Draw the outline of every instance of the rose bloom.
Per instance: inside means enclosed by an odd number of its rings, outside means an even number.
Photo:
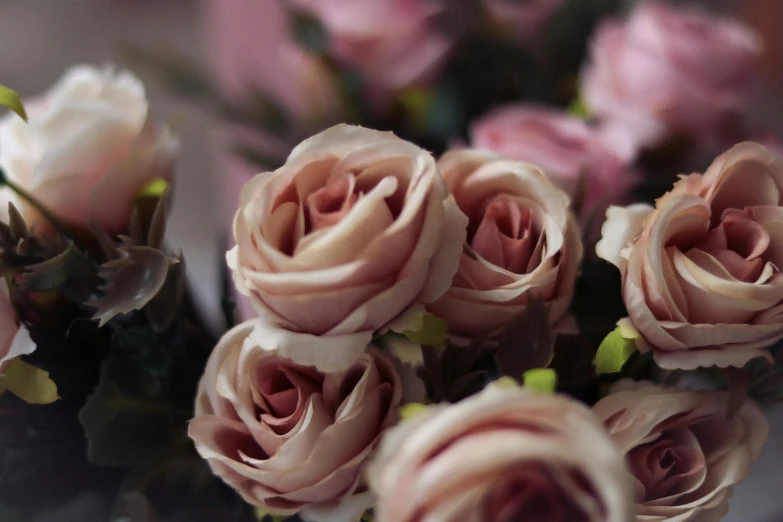
[[[579,403],[561,396],[536,394],[520,388],[506,390],[491,385],[479,394],[454,404],[435,406],[390,430],[384,436],[377,455],[368,467],[370,485],[379,497],[374,511],[377,522],[437,521],[442,522],[489,522],[527,520],[542,522],[627,522],[631,513],[631,480],[620,455],[597,418]]]
[[[735,415],[727,417],[729,392],[688,391],[661,387],[652,384],[622,381],[615,386],[615,392],[598,402],[592,409],[604,421],[614,441],[625,455],[630,469],[635,477],[636,521],[696,522],[718,522],[728,511],[728,500],[732,493],[732,486],[744,479],[751,463],[758,458],[768,434],[767,420],[757,406],[747,400]]]
[[[688,133],[702,142],[719,129],[724,119],[745,109],[750,100],[757,77],[755,62],[762,52],[761,39],[755,32],[737,21],[715,17],[695,10],[683,10],[652,2],[646,2],[633,11],[627,22],[609,21],[602,24],[592,42],[590,62],[582,74],[582,97],[593,114],[603,119],[608,131],[618,139],[624,138],[639,145],[653,146],[674,134]]]
[[[7,114],[0,122],[0,165],[10,180],[34,196],[58,217],[78,226],[85,226],[93,222],[112,232],[124,232],[127,228],[135,199],[141,190],[151,181],[159,178],[171,180],[179,143],[165,127],[148,117],[148,104],[142,83],[129,73],[86,66],[77,66],[70,69],[46,94],[25,103],[30,122],[25,122],[14,114]],[[46,224],[38,212],[7,187],[0,190],[0,218],[7,222],[7,201],[13,202],[29,225]]]
[[[446,291],[457,268],[467,221],[449,194],[429,153],[390,134],[341,124],[307,140],[294,149],[284,166],[274,172],[260,174],[244,187],[234,224],[235,248],[227,255],[238,289],[249,297],[262,318],[254,334],[300,364],[315,365],[325,372],[347,368],[364,349],[374,333],[414,303],[432,302]]]
[[[345,372],[324,374],[311,367],[301,366],[253,342],[249,337],[254,323],[247,321],[226,333],[211,355],[200,383],[195,406],[195,418],[190,422],[189,433],[202,457],[206,459],[215,474],[237,490],[247,502],[279,516],[300,512],[306,520],[356,520],[373,501],[360,479],[362,465],[385,429],[396,421],[402,390],[391,359],[372,346]]]
[[[550,319],[553,325],[565,316],[571,299],[582,254],[582,247],[575,219],[568,210],[569,200],[565,193],[550,182],[542,172],[532,165],[503,158],[488,152],[475,150],[459,150],[445,153],[437,164],[459,207],[469,217],[468,234],[457,272],[448,291],[442,298],[428,306],[429,311],[447,321],[451,332],[457,336],[471,338],[503,326],[524,310],[530,296],[534,295],[549,304]]]
[[[393,91],[407,87],[428,85],[439,73],[451,47],[451,41],[438,31],[433,18],[446,7],[438,0],[377,0],[370,2],[335,0],[291,0],[294,6],[317,17],[330,36],[329,52],[345,65],[359,69],[367,83],[371,100],[376,106],[383,107],[388,102]]]
[[[513,159],[532,163],[540,167],[553,179],[572,194],[577,187],[580,176],[585,176],[584,210],[589,213],[595,206],[621,202],[633,183],[636,177],[629,164],[637,152],[626,148],[627,142],[611,141],[597,129],[587,124],[584,120],[572,117],[561,111],[533,105],[516,104],[503,107],[487,114],[474,123],[471,128],[471,144],[475,147],[495,152]]]
[[[36,349],[36,345],[30,336],[28,329],[19,321],[16,311],[11,300],[8,284],[4,281],[0,283],[0,377],[11,360],[19,356],[32,353]]]
[[[783,161],[757,144],[743,142],[717,158],[705,173],[684,176],[669,193],[657,201],[656,209],[639,204],[625,209],[614,207],[609,209],[596,252],[620,268],[623,282],[623,298],[631,321],[640,334],[639,345],[643,351],[652,350],[656,361],[663,368],[692,369],[701,366],[742,366],[750,359],[769,356],[767,348],[783,338],[783,277],[778,267],[783,267]]]

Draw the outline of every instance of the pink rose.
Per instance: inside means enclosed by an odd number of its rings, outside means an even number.
[[[645,2],[633,12],[627,22],[609,21],[600,26],[592,44],[591,60],[582,76],[582,96],[593,114],[603,119],[608,131],[618,139],[627,138],[631,143],[646,146],[655,145],[673,134],[688,133],[703,141],[719,130],[722,119],[744,109],[750,100],[751,91],[758,78],[753,64],[762,52],[762,44],[759,36],[749,28],[736,21],[714,17],[694,10],[682,10],[652,2]]]
[[[503,389],[491,386],[479,394],[452,405],[436,405],[384,434],[377,456],[368,467],[369,482],[379,498],[374,511],[376,522],[410,522],[423,520],[445,522],[488,522],[526,520],[541,522],[627,522],[631,513],[631,480],[619,454],[597,418],[579,403],[561,396],[536,394],[522,389]]]
[[[565,0],[482,0],[492,16],[516,31],[522,39],[530,40],[539,35],[550,17],[563,5]]]
[[[296,147],[284,166],[274,172],[259,174],[244,187],[234,225],[235,248],[227,255],[238,289],[249,297],[262,318],[254,335],[301,365],[315,365],[323,371],[343,370],[352,364],[377,331],[415,303],[431,303],[448,289],[458,264],[467,220],[448,193],[431,154],[390,134],[341,124],[311,138]]]
[[[0,120],[0,165],[10,180],[32,194],[57,216],[78,226],[85,226],[93,221],[110,232],[125,232],[136,197],[147,184],[158,178],[172,180],[178,142],[166,127],[154,121],[148,114],[148,105],[143,84],[130,73],[79,65],[70,69],[47,93],[26,103],[29,120],[28,124],[12,113]],[[0,218],[7,222],[7,201],[14,202],[29,225],[47,225],[42,216],[7,187],[0,190]]]
[[[569,306],[582,254],[582,247],[575,219],[568,210],[569,200],[565,193],[550,182],[543,173],[530,164],[509,160],[484,151],[458,150],[444,154],[438,165],[447,184],[461,210],[469,217],[468,235],[455,277],[450,288],[443,297],[428,306],[429,311],[448,322],[450,331],[459,336],[471,338],[503,326],[523,311],[532,294],[550,304],[550,319],[553,324],[563,318]]]
[[[652,350],[656,361],[663,368],[692,369],[701,366],[741,366],[754,357],[770,357],[767,348],[783,338],[783,275],[778,267],[783,267],[783,161],[757,144],[744,142],[718,157],[704,174],[685,175],[671,191],[657,201],[655,209],[638,205],[626,209],[610,208],[602,231],[603,236],[596,249],[598,255],[620,268],[623,284],[623,297],[632,323],[641,335],[639,346],[642,351]]]
[[[290,0],[293,5],[318,17],[330,36],[330,52],[342,63],[360,70],[367,85],[371,99],[379,105],[385,105],[393,91],[406,87],[426,85],[437,76],[451,46],[450,41],[438,31],[432,18],[445,8],[438,0],[378,0],[371,2],[352,0]]]
[[[0,282],[0,376],[2,376],[3,371],[11,360],[19,356],[29,354],[36,350],[36,345],[30,336],[28,329],[19,321],[16,311],[11,300],[9,289],[6,281]]]
[[[718,522],[728,511],[728,500],[732,493],[732,486],[744,479],[752,462],[758,458],[768,435],[767,421],[757,406],[748,400],[733,417],[727,417],[729,396],[727,392],[687,391],[622,380],[614,392],[597,403],[592,410],[602,419],[619,449],[624,453],[635,479],[636,521],[681,522]]]
[[[362,466],[384,430],[395,422],[401,397],[401,383],[390,358],[371,346],[345,372],[324,374],[311,367],[301,366],[253,342],[249,337],[254,325],[246,321],[225,334],[211,355],[200,383],[195,408],[195,418],[190,422],[189,433],[202,457],[206,459],[214,473],[239,492],[246,501],[274,514],[287,515],[299,512],[308,520],[356,520],[373,502],[361,479]]]
[[[588,212],[596,206],[619,202],[623,199],[636,177],[629,165],[636,151],[625,149],[626,143],[611,142],[596,129],[583,120],[572,117],[558,110],[521,104],[507,106],[486,115],[473,124],[471,130],[472,146],[492,151],[517,160],[529,162],[538,166],[569,192],[573,192],[581,175],[585,175],[585,192],[584,208]]]

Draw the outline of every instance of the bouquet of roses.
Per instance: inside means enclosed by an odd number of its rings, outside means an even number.
[[[783,163],[772,136],[748,117],[760,37],[736,21],[650,3],[599,24],[577,86],[558,90],[581,60],[558,60],[563,23],[601,19],[618,6],[482,1],[447,8],[436,2],[387,1],[341,10],[339,3],[296,0],[275,16],[288,16],[302,41],[287,44],[286,63],[307,64],[332,98],[305,97],[330,110],[298,113],[261,90],[240,94],[216,87],[178,61],[146,54],[163,75],[228,116],[226,138],[245,160],[271,165],[245,181],[235,205],[223,300],[229,330],[214,338],[188,289],[184,258],[166,246],[165,227],[179,141],[148,110],[145,88],[131,73],[85,66],[71,68],[49,92],[24,104],[11,90],[0,88],[0,101],[15,110],[1,121],[0,298],[0,520],[142,522],[292,520],[348,522],[483,521],[717,521],[727,513],[733,486],[744,479],[767,439],[767,423],[760,407],[783,397]],[[522,64],[545,77],[531,79],[508,67]],[[482,62],[486,75],[467,74]]]

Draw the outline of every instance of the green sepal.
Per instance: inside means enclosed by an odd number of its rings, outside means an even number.
[[[28,119],[26,111],[22,101],[18,94],[14,91],[0,84],[0,105],[4,106],[12,110],[24,120],[27,121]]]
[[[597,375],[616,373],[620,372],[625,364],[638,349],[635,337],[636,332],[624,325],[618,325],[617,328],[607,335],[601,343],[597,351],[595,358],[595,367]]]
[[[56,385],[47,372],[18,358],[11,361],[4,370],[4,374],[0,378],[0,393],[7,390],[26,402],[30,404],[43,405],[53,403],[59,399]]]
[[[406,420],[417,416],[427,410],[427,406],[423,404],[419,403],[409,403],[403,405],[399,407],[399,414],[401,419]]]
[[[535,368],[527,371],[523,374],[523,379],[524,387],[544,393],[552,393],[555,391],[557,383],[557,374],[552,368]]]
[[[420,321],[415,328],[403,331],[402,334],[412,342],[423,345],[442,346],[445,344],[445,336],[448,329],[448,325],[446,321],[428,313],[420,315]]]

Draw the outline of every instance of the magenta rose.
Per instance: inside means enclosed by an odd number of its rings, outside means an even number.
[[[582,97],[592,113],[603,120],[607,130],[617,138],[645,146],[655,145],[673,135],[685,133],[702,142],[719,132],[724,119],[744,110],[749,103],[757,77],[754,63],[762,51],[761,39],[754,31],[737,21],[716,17],[694,10],[684,10],[653,2],[646,2],[635,9],[627,21],[612,20],[601,24],[592,43],[590,61],[582,76]]]
[[[486,151],[470,150],[456,150],[443,155],[437,164],[460,209],[469,217],[468,234],[457,272],[448,291],[441,298],[427,306],[429,311],[447,321],[451,334],[468,339],[499,329],[523,312],[533,295],[549,304],[550,321],[554,325],[564,318],[572,296],[582,254],[582,246],[576,221],[569,211],[569,197],[533,165],[507,159]]]
[[[471,125],[471,145],[478,148],[489,150],[513,159],[532,163],[541,168],[544,172],[568,191],[573,192],[581,175],[585,176],[584,209],[589,212],[599,203],[603,206],[622,201],[636,177],[629,164],[635,154],[634,150],[625,149],[626,142],[613,142],[583,120],[569,116],[561,111],[532,105],[515,104],[490,112]]]
[[[372,101],[384,106],[393,91],[406,87],[426,85],[437,76],[451,46],[450,40],[440,33],[433,18],[446,7],[438,0],[377,0],[370,2],[346,2],[342,0],[290,0],[293,5],[316,16],[330,35],[330,51],[339,61],[360,71],[367,84]]]
[[[656,201],[656,206],[636,205],[626,208],[610,207],[596,250],[599,256],[619,267],[623,283],[622,292],[631,325],[639,332],[638,346],[644,351],[652,351],[657,365],[669,369],[691,369],[702,366],[742,366],[752,358],[769,357],[768,348],[783,338],[783,257],[783,160],[755,143],[742,143],[717,158],[704,174],[683,176],[666,195]]]
[[[629,467],[636,479],[633,483],[636,494],[636,522],[718,522],[728,511],[728,501],[732,493],[732,487],[744,479],[750,466],[759,456],[768,435],[768,426],[764,415],[756,405],[748,401],[732,416],[728,417],[729,393],[681,390],[656,386],[651,383],[621,381],[614,387],[613,392],[595,405],[592,410],[602,419],[616,444],[625,455]]]
[[[194,417],[189,426],[189,433],[202,457],[207,460],[214,473],[239,492],[246,501],[273,514],[288,515],[299,513],[307,520],[357,520],[373,501],[362,480],[363,465],[385,429],[395,423],[402,392],[401,381],[390,358],[371,346],[344,372],[325,374],[311,367],[299,365],[250,340],[253,322],[245,322],[225,334],[211,355],[199,386]]]
[[[622,457],[597,418],[584,406],[562,396],[537,394],[523,389],[507,389],[491,386],[478,394],[454,404],[433,406],[386,432],[376,456],[368,467],[369,481],[378,498],[374,513],[376,522],[500,522],[523,521],[550,522],[627,522],[632,513],[631,478],[623,464]]]

